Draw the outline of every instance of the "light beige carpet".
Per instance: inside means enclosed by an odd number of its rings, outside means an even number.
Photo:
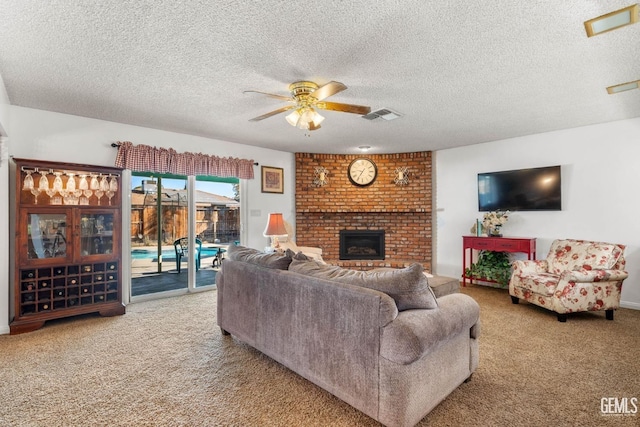
[[[215,322],[216,291],[129,305],[126,315],[112,318],[89,316],[52,322],[36,332],[14,336],[0,336],[0,426],[377,426],[376,422],[234,338],[222,336]],[[640,311],[622,309],[617,311],[613,322],[605,320],[604,313],[571,315],[567,323],[560,323],[552,313],[528,304],[512,305],[505,290],[473,286],[462,289],[480,303],[483,328],[480,344],[480,365],[471,382],[462,385],[421,421],[420,426],[571,426],[640,425],[640,416],[602,416],[599,403],[603,397],[640,397]]]

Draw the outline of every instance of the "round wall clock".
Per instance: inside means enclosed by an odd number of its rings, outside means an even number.
[[[372,184],[375,180],[377,176],[377,166],[373,161],[367,158],[357,158],[351,162],[348,168],[348,176],[351,182],[355,185],[364,187]]]

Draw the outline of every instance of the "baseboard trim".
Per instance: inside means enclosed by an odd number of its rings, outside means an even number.
[[[0,327],[0,335],[10,334],[10,330],[9,326],[4,326]]]
[[[625,308],[637,310],[640,310],[640,303],[624,301],[621,301],[620,303],[620,307]]]

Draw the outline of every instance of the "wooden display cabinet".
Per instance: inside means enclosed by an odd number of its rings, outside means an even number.
[[[10,332],[16,334],[39,329],[48,320],[94,312],[107,316],[125,314],[125,308],[122,302],[121,269],[121,224],[120,169],[103,167],[19,159],[14,159],[15,216],[13,223],[16,238],[13,244],[14,264]]]

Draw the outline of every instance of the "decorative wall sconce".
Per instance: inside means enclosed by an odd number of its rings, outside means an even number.
[[[394,183],[401,186],[403,185],[407,185],[409,182],[409,172],[407,167],[399,167],[395,169],[394,174]]]
[[[327,185],[329,181],[328,178],[329,171],[325,168],[320,166],[315,168],[314,173],[314,177],[313,184],[316,186],[321,187]]]

